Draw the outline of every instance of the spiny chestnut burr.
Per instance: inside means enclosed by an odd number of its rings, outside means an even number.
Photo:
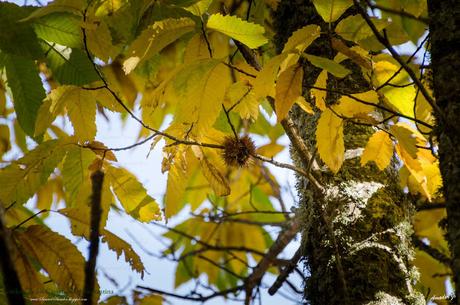
[[[246,135],[238,138],[226,136],[223,143],[224,149],[222,155],[225,162],[228,166],[240,167],[244,167],[249,165],[250,157],[253,154],[255,154],[256,148],[254,143],[249,136]]]

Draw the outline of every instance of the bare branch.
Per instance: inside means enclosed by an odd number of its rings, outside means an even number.
[[[283,283],[287,281],[288,276],[290,275],[297,265],[302,256],[302,246],[300,246],[292,258],[286,266],[284,267],[274,283],[270,288],[268,291],[270,295],[274,295],[281,287]]]

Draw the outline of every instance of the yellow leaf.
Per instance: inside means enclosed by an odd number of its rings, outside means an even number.
[[[187,164],[183,158],[183,156],[179,153],[174,157],[174,161],[173,166],[170,167],[168,174],[167,186],[165,198],[165,216],[168,218],[176,214],[180,210],[188,179]]]
[[[360,100],[366,102],[377,105],[379,102],[377,93],[372,90],[362,93],[361,93],[351,95],[357,99],[347,96],[341,96],[339,100],[339,104],[333,106],[334,110],[338,113],[348,118],[356,117],[361,118],[367,116],[375,110],[375,106],[367,104],[361,103]]]
[[[257,119],[259,112],[259,102],[255,99],[254,94],[251,87],[246,84],[242,82],[236,82],[229,87],[226,94],[225,106],[227,110],[232,108],[232,112],[235,112],[239,114],[241,118],[246,119]]]
[[[307,103],[307,102],[303,96],[299,96],[295,101],[296,104],[303,110],[307,113],[310,114],[314,114],[314,111],[309,103]]]
[[[410,158],[416,159],[418,150],[416,137],[410,128],[406,124],[402,123],[398,123],[391,126],[390,129],[391,134],[396,137],[400,146],[412,157]]]
[[[414,261],[414,265],[420,270],[420,284],[424,287],[426,291],[430,291],[428,296],[443,296],[447,295],[447,292],[445,284],[449,270],[445,265],[441,263],[422,251],[416,251],[416,256]]]
[[[187,33],[192,32],[195,28],[195,22],[189,18],[183,18],[179,19],[168,19],[156,22],[150,27],[143,31],[133,42],[127,52],[127,58],[123,65],[123,69],[127,75],[142,61],[145,61]]]
[[[387,82],[391,85],[386,86],[379,90],[386,97],[385,101],[390,107],[403,114],[410,117],[414,117],[414,104],[416,91],[414,85],[408,85],[410,82],[408,75],[404,70],[400,71],[399,65],[385,60],[375,61],[373,65],[373,78],[372,80],[375,86],[381,86]],[[393,85],[404,87],[398,87],[390,86]],[[391,81],[387,81],[391,79]]]
[[[290,36],[288,40],[285,44],[282,53],[296,51],[294,52],[302,53],[315,39],[319,37],[321,28],[317,25],[307,25],[297,30]]]
[[[163,297],[160,295],[147,295],[138,300],[139,301],[134,304],[141,305],[162,305],[163,303]]]
[[[317,67],[325,70],[333,75],[337,77],[342,78],[348,75],[351,71],[344,67],[340,64],[334,61],[327,58],[308,54],[304,54],[304,55],[310,63]]]
[[[229,69],[219,61],[211,59],[196,63],[186,68],[180,73],[177,76],[167,90],[174,96],[177,103],[173,123],[190,128],[189,136],[193,136],[194,139],[200,141],[215,122],[221,110],[226,91],[231,82]]]
[[[264,156],[268,158],[272,158],[282,151],[283,149],[284,151],[285,146],[275,143],[270,143],[259,147],[258,148],[256,152],[259,154]]]
[[[187,45],[184,52],[184,63],[187,64],[191,63],[196,60],[205,59],[211,58],[210,57],[210,56],[206,41],[203,35],[201,33],[199,34],[195,34],[190,40]]]
[[[380,170],[384,170],[389,164],[393,155],[393,143],[391,139],[387,133],[383,131],[376,131],[370,138],[361,157],[361,165],[363,166],[370,161],[374,161]]]
[[[313,0],[313,3],[317,11],[321,16],[325,22],[333,22],[337,20],[349,7],[353,5],[353,0],[330,0],[326,1],[322,0]]]
[[[243,20],[235,16],[227,15],[224,16],[220,14],[212,14],[209,18],[206,27],[209,29],[213,29],[239,41],[244,44],[251,48],[257,48],[267,43],[268,39],[264,35],[265,31],[263,27],[257,24],[251,23]]]
[[[28,227],[25,232],[16,232],[15,237],[24,248],[25,252],[30,256],[36,259],[46,271],[51,279],[58,285],[58,287],[70,295],[78,295],[83,291],[84,279],[84,271],[85,261],[82,255],[74,245],[66,238],[48,229],[42,225],[34,225]]]
[[[315,97],[315,101],[316,107],[322,111],[326,110],[326,100],[327,92],[326,90],[322,90],[316,89],[312,88],[314,89],[311,89],[311,94]],[[314,87],[319,88],[326,89],[327,84],[328,74],[326,70],[323,70],[319,75],[314,85]]]
[[[230,194],[230,187],[227,180],[213,164],[204,156],[197,156],[200,161],[200,163],[203,174],[206,178],[214,192],[219,196],[226,196]]]
[[[108,26],[104,21],[100,20],[89,20],[88,23],[93,23],[95,26],[95,28],[86,30],[87,38],[87,43],[88,47],[92,54],[93,54],[104,62],[108,62],[110,58],[114,58],[116,54],[117,50],[112,43],[112,38],[110,30]]]
[[[435,119],[433,114],[433,110],[431,106],[423,95],[419,91],[416,98],[415,113],[415,117],[419,120],[431,125],[435,125]],[[418,127],[422,132],[427,134],[431,132],[432,129],[425,126],[417,123]]]
[[[89,141],[94,139],[96,135],[96,101],[87,90],[78,90],[78,94],[74,95],[72,100],[68,100],[66,104],[67,109],[69,118],[73,126],[74,130],[75,137],[81,142]]]
[[[76,92],[80,90],[77,86],[72,86],[62,85],[57,88],[52,90],[45,99],[39,109],[36,122],[35,129],[35,135],[43,134],[55,119],[58,115],[62,113],[66,104],[68,100],[72,100]]]
[[[298,97],[302,95],[303,66],[296,65],[290,67],[286,70],[280,74],[276,86],[275,110],[277,115],[278,122],[285,118]]]
[[[117,253],[117,259],[119,259],[122,253],[124,254],[125,260],[130,265],[132,269],[140,274],[143,279],[145,268],[140,257],[138,255],[132,248],[131,245],[116,235],[106,230],[103,231],[102,240],[104,242],[106,242],[109,248]]]
[[[154,204],[154,199],[148,195],[144,187],[137,179],[134,175],[125,169],[121,168],[112,167],[108,167],[106,172],[106,176],[109,180],[113,191],[117,197],[120,202],[128,213],[132,212],[142,204],[145,204],[146,200]]]
[[[100,229],[100,233],[102,236],[102,241],[107,243],[109,248],[117,253],[117,259],[123,252],[125,255],[125,260],[131,267],[135,271],[139,273],[143,278],[144,270],[144,266],[140,258],[128,243],[109,231],[104,229],[104,226],[101,222]],[[69,208],[61,209],[57,212],[68,218],[71,223],[72,234],[76,236],[81,236],[89,240],[90,232],[90,208],[86,207],[81,208]],[[108,209],[105,213],[108,214]]]
[[[322,113],[317,125],[316,134],[316,140],[319,154],[321,158],[333,173],[337,173],[339,170],[344,160],[344,154],[345,150],[344,146],[343,129],[343,121],[333,113],[329,108],[322,112]]]
[[[265,64],[263,68],[257,77],[254,82],[254,90],[255,98],[258,100],[263,97],[269,96],[274,97],[275,95],[275,81],[282,61],[286,59],[287,55],[285,52],[281,54],[276,56],[270,59],[267,64]]]

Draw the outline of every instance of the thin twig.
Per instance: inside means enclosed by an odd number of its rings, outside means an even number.
[[[358,0],[353,0],[355,6],[359,13],[364,19],[368,25],[371,29],[376,39],[382,44],[383,44],[393,57],[409,75],[415,83],[424,97],[433,109],[445,123],[447,121],[444,114],[430,94],[415,73],[409,66],[401,57],[395,50],[391,44],[386,36],[381,35],[379,31],[374,24],[367,13]]]
[[[377,9],[383,12],[387,12],[388,13],[397,15],[418,21],[424,23],[428,26],[429,20],[429,19],[422,16],[416,16],[410,13],[403,10],[397,10],[392,8],[386,7],[380,5],[374,4],[367,0],[367,5],[372,9]]]
[[[283,283],[287,281],[288,276],[290,275],[297,265],[302,256],[302,246],[300,246],[291,259],[278,276],[276,280],[273,285],[269,288],[268,292],[270,295],[274,295],[281,287]]]
[[[152,293],[160,294],[161,295],[168,296],[180,299],[199,302],[205,302],[216,297],[223,297],[229,294],[235,293],[242,290],[245,287],[241,285],[228,289],[213,293],[213,294],[205,296],[198,296],[194,297],[185,295],[181,295],[164,291],[162,290],[152,288],[144,286],[139,285],[135,288],[146,290]]]

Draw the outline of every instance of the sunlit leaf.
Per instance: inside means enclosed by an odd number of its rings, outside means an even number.
[[[216,14],[214,14],[209,17],[206,27],[220,32],[228,36],[237,40],[251,48],[257,48],[267,43],[268,41],[264,34],[265,30],[262,26],[245,21],[235,16]]]
[[[322,112],[322,113],[317,125],[316,134],[316,139],[319,155],[333,173],[337,173],[339,170],[344,160],[344,152],[343,123],[342,119],[336,116],[329,108]]]

